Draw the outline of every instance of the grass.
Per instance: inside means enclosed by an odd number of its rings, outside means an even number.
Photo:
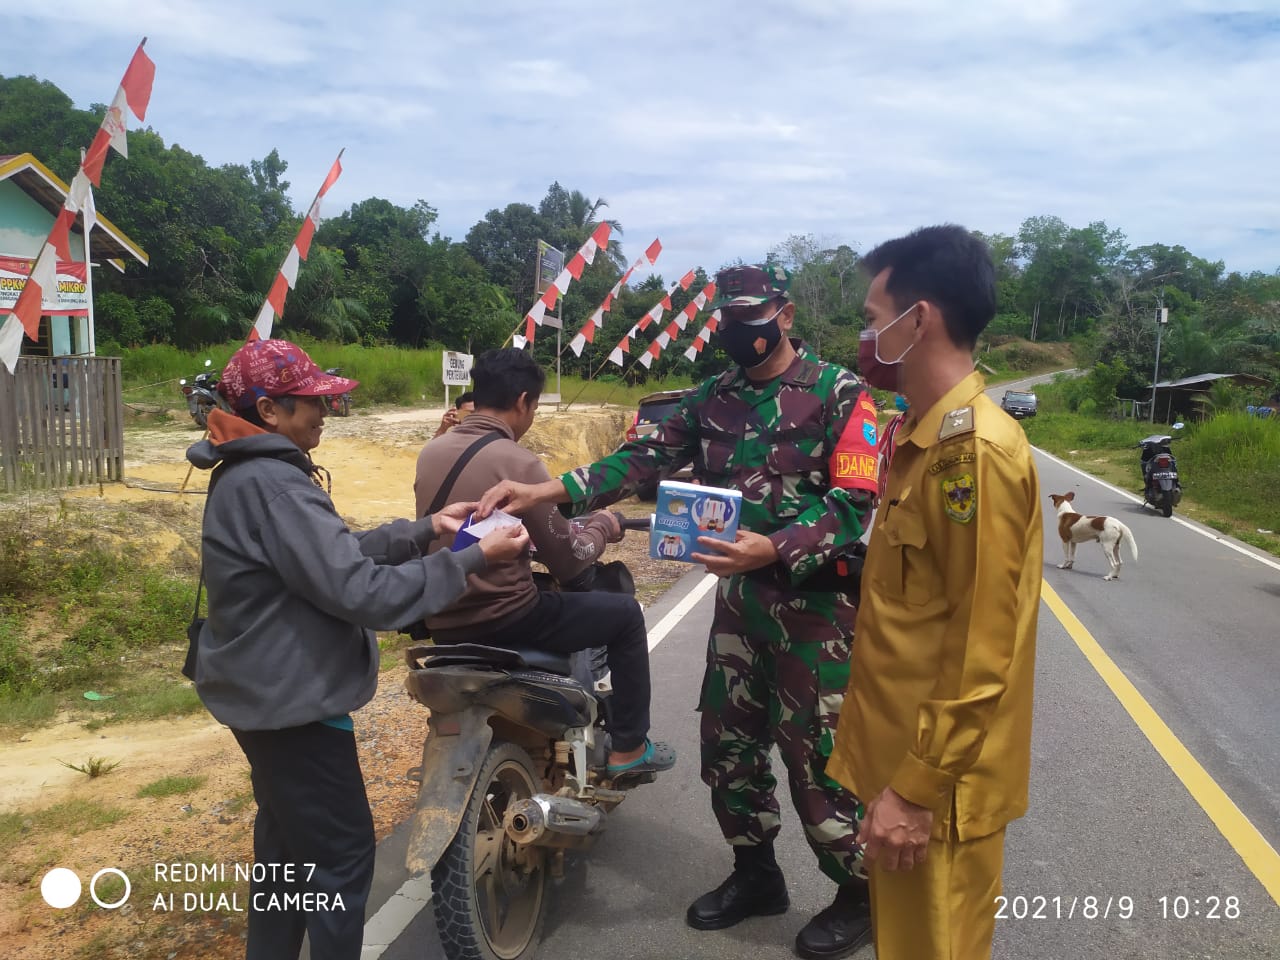
[[[128,816],[125,809],[82,798],[73,798],[37,811],[13,811],[0,814],[0,857],[6,857],[26,836],[35,831],[48,832],[59,832],[77,836],[113,825]]]
[[[695,385],[692,379],[675,377],[659,381],[652,380],[644,384],[634,385],[615,380],[598,380],[584,381],[576,377],[565,376],[562,380],[561,394],[562,400],[575,406],[602,405],[606,403],[633,407],[643,397],[653,392],[681,389]],[[548,381],[548,390],[554,390],[554,378]]]
[[[299,342],[317,364],[325,368],[340,367],[343,375],[359,380],[361,385],[353,394],[353,410],[378,404],[408,406],[443,403],[444,391],[441,375],[442,349],[434,348],[416,350],[387,346],[370,347],[310,341]],[[180,410],[186,405],[177,382],[184,377],[189,380],[204,370],[204,359],[212,360],[209,370],[220,371],[242,342],[236,341],[188,353],[164,344],[121,350],[125,403],[153,403]],[[671,378],[639,385],[628,384],[609,374],[600,379],[587,381],[569,375],[562,378],[560,388],[562,399],[579,404],[609,403],[631,405],[647,393],[690,386],[694,383],[687,378]],[[547,393],[557,389],[553,370],[549,370]]]
[[[65,500],[55,505],[26,504],[17,509],[0,511],[0,726],[29,726],[50,720],[60,709],[69,709],[95,720],[138,719],[192,712],[200,707],[193,691],[181,682],[156,686],[155,671],[167,671],[175,682],[192,601],[194,573],[181,558],[175,571],[159,566],[137,534],[146,518],[129,511],[93,511]],[[110,700],[91,704],[80,695],[90,689],[115,695]]]
[[[120,761],[112,761],[107,758],[90,756],[83,764],[74,764],[61,760],[57,762],[70,769],[82,773],[92,779],[104,776],[120,766]]]
[[[1280,555],[1280,498],[1275,497],[1275,480],[1280,474],[1280,423],[1253,418],[1242,413],[1224,413],[1203,422],[1188,424],[1173,447],[1184,494],[1178,512],[1265,551]],[[1131,420],[1115,420],[1099,416],[1050,410],[1022,422],[1032,443],[1121,488],[1137,493],[1142,484],[1137,441],[1165,427]]]
[[[27,816],[21,812],[16,811],[0,812],[0,856],[5,856],[19,843],[30,829]]]
[[[1057,342],[1038,343],[996,336],[980,346],[975,358],[990,386],[1027,377],[1058,370],[1075,365],[1075,361],[1069,344]]]
[[[57,714],[61,700],[57,694],[46,692],[24,694],[7,692],[0,688],[0,728],[32,728],[45,725],[53,721]]]
[[[361,385],[354,396],[357,404],[393,403],[409,404],[432,398],[443,398],[441,375],[442,352],[440,348],[416,350],[388,346],[370,347],[304,340],[297,341],[321,368],[340,367],[343,375],[359,380]],[[178,381],[184,378],[190,380],[205,370],[220,372],[243,341],[237,340],[187,353],[169,345],[150,345],[121,351],[125,402],[157,402],[174,406],[185,405]],[[212,362],[208,368],[203,365],[206,358]]]
[[[402,669],[404,664],[403,651],[415,643],[408,635],[396,632],[386,632],[378,634],[378,644],[380,652],[380,671],[385,672]]]
[[[200,789],[207,781],[207,777],[203,775],[185,776],[173,775],[161,778],[140,788],[135,795],[139,798],[161,798],[190,793]]]

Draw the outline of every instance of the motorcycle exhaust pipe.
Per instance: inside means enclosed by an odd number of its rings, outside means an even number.
[[[591,843],[604,822],[603,812],[598,808],[573,799],[543,794],[538,794],[530,798],[518,801],[507,810],[504,825],[507,836],[518,845],[560,848],[584,847]]]

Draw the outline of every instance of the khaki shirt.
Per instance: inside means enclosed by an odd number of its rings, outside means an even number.
[[[1026,812],[1029,775],[1035,642],[1042,572],[1043,534],[1037,471],[1022,427],[983,394],[983,378],[976,371],[960,382],[918,419],[912,411],[898,432],[892,468],[869,541],[851,661],[851,676],[828,773],[864,800],[874,799],[887,785],[909,801],[935,810],[934,837],[947,838],[952,824],[960,841],[986,836]]]

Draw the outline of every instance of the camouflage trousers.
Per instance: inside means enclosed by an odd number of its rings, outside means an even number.
[[[735,576],[719,582],[700,703],[702,780],[711,788],[713,810],[726,839],[735,846],[770,842],[779,832],[781,820],[769,754],[775,743],[787,770],[792,802],[823,873],[839,884],[862,872],[862,851],[855,838],[863,810],[858,798],[825,774],[849,674],[850,643],[856,608],[842,594],[798,593]]]

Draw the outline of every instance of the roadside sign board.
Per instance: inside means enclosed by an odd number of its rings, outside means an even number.
[[[564,267],[565,258],[564,253],[542,240],[537,240],[537,267],[535,285],[535,296],[541,296],[561,272]]]
[[[471,382],[471,370],[473,362],[473,355],[454,351],[443,351],[443,382],[445,386],[465,386]]]

